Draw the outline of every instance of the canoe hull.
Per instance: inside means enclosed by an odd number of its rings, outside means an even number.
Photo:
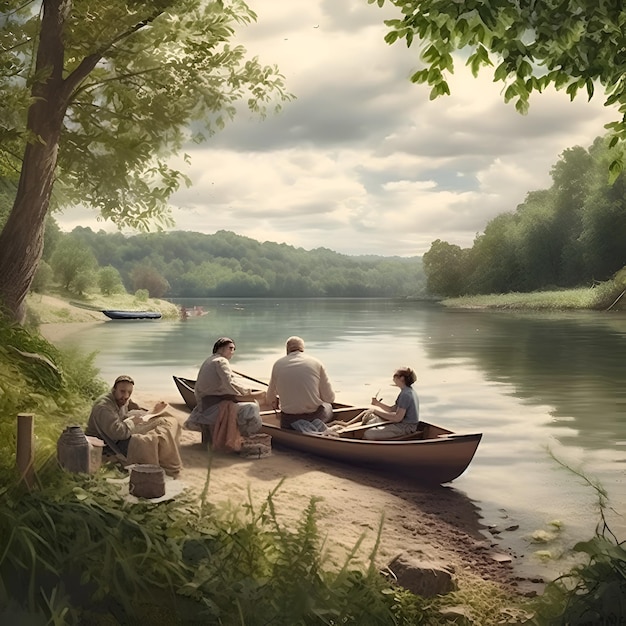
[[[148,319],[160,319],[162,315],[160,312],[146,311],[133,311],[111,310],[102,310],[103,314],[113,320],[125,320]]]
[[[452,433],[434,438],[404,441],[371,441],[360,439],[339,438],[311,435],[288,430],[265,422],[261,431],[272,436],[273,443],[298,451],[325,457],[332,460],[400,474],[422,483],[441,484],[453,481],[466,470],[474,456],[482,437],[481,433],[462,435]]]

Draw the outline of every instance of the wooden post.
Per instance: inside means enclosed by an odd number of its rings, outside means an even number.
[[[18,414],[17,419],[17,436],[16,459],[16,464],[22,478],[30,489],[34,483],[34,414]]]

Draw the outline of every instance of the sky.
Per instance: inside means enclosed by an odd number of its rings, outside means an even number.
[[[456,61],[455,74],[449,77],[451,96],[429,101],[429,87],[410,83],[409,76],[421,67],[415,43],[409,50],[403,42],[386,45],[384,19],[396,16],[397,8],[369,5],[366,0],[248,0],[258,22],[239,30],[235,40],[265,64],[278,66],[285,78],[287,90],[297,98],[261,121],[243,107],[234,121],[204,144],[187,146],[190,166],[180,158],[172,160],[193,182],[170,198],[176,229],[208,233],[224,229],[261,241],[274,241],[308,249],[325,247],[347,255],[422,256],[436,238],[467,248],[497,214],[515,210],[529,191],[551,187],[550,170],[564,150],[578,145],[586,148],[605,131],[603,125],[618,118],[617,110],[604,108],[601,92],[590,102],[582,95],[572,103],[564,92],[550,91],[532,96],[529,115],[519,115],[512,104],[503,104],[502,83],[493,83],[489,70],[474,78],[462,60]],[[77,207],[56,217],[63,231],[79,225],[115,232],[116,227]]]

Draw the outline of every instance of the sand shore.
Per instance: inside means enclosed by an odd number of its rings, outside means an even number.
[[[42,324],[40,328],[41,335],[48,341],[53,344],[59,343],[60,342],[67,337],[83,329],[87,329],[93,326],[99,325],[104,322],[94,320],[94,321],[75,322],[67,323],[52,323]]]
[[[209,500],[215,503],[245,504],[251,499],[257,505],[272,491],[279,488],[274,498],[280,521],[287,527],[295,525],[312,498],[318,498],[319,526],[327,540],[326,545],[333,561],[339,565],[358,542],[362,541],[359,551],[360,560],[366,561],[375,545],[379,528],[382,522],[382,533],[376,563],[382,568],[401,552],[408,552],[430,561],[453,565],[459,575],[475,576],[514,588],[517,584],[514,564],[515,556],[506,553],[481,525],[479,510],[465,495],[450,487],[424,488],[410,480],[378,473],[283,449],[273,449],[271,456],[253,461],[234,454],[211,455],[201,442],[199,432],[183,431],[181,450],[184,466],[180,479],[199,494],[203,490],[210,461]],[[170,404],[170,412],[183,421],[189,412],[181,401],[165,398]],[[150,406],[160,398],[150,398],[144,406]],[[530,587],[522,583],[521,591],[526,591]]]

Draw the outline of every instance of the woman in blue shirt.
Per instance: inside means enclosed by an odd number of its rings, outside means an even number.
[[[417,379],[415,372],[410,368],[400,368],[395,371],[393,378],[394,384],[401,389],[393,406],[386,405],[376,398],[372,398],[371,404],[374,408],[370,410],[375,417],[376,421],[381,423],[381,426],[373,427],[364,432],[364,438],[370,440],[382,440],[410,434],[416,431],[419,423],[419,399],[412,385]]]

